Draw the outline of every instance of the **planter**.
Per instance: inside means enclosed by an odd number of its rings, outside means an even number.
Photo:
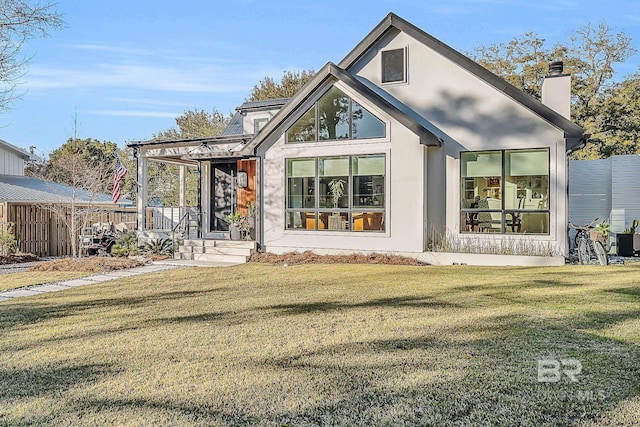
[[[249,228],[248,237],[249,240],[255,240],[255,228],[256,220],[255,216],[248,216],[247,219],[247,223]]]
[[[621,256],[630,257],[634,255],[634,239],[635,235],[631,234],[617,234],[616,238],[617,248],[617,255]]]
[[[342,228],[342,222],[343,218],[342,217],[339,213],[337,214],[334,213],[333,215],[329,216],[328,221],[328,229],[331,230],[341,230]]]
[[[230,239],[233,240],[240,240],[241,238],[241,234],[240,225],[236,224],[232,224],[229,226],[230,234]]]
[[[633,237],[633,250],[636,254],[640,252],[640,234],[634,234]]]

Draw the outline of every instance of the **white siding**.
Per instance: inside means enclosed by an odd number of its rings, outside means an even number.
[[[612,179],[611,174],[611,159],[606,159],[602,160],[580,161],[571,161],[569,164],[569,220],[573,223],[581,225],[589,223],[597,217],[601,220],[609,220],[612,207],[611,198]]]
[[[17,154],[12,150],[6,149],[0,146],[0,175],[13,175],[24,176],[24,171],[25,163],[22,157]]]
[[[640,155],[623,155],[601,160],[579,160],[570,162],[570,185],[569,189],[570,199],[570,220],[579,224],[587,223],[597,217],[601,220],[610,221],[612,233],[619,232],[630,226],[634,219],[640,219]]]
[[[411,252],[420,253],[424,251],[423,223],[425,218],[424,203],[425,193],[423,177],[425,166],[425,149],[415,134],[338,83],[338,87],[368,110],[387,123],[387,138],[371,140],[344,141],[331,141],[312,143],[284,144],[284,134],[265,152],[262,181],[264,208],[263,227],[266,250],[274,253],[311,249],[330,252],[351,251]],[[354,232],[285,230],[285,159],[300,157],[320,157],[336,155],[355,155],[360,154],[386,154],[385,232]],[[299,113],[307,111],[303,106]]]

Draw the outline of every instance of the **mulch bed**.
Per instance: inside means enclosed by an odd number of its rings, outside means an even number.
[[[252,255],[248,261],[253,262],[294,265],[295,264],[376,264],[399,265],[406,265],[423,266],[428,264],[418,260],[411,258],[394,255],[378,254],[368,254],[332,255],[319,255],[309,251],[302,252],[304,253],[294,252],[279,255],[263,252],[259,252]]]
[[[92,272],[106,272],[132,268],[147,264],[148,260],[141,258],[137,258],[117,257],[113,258],[107,257],[99,257],[94,256],[85,258],[65,258],[42,262],[35,266],[31,267],[28,271],[69,271]]]
[[[23,263],[38,261],[39,259],[38,257],[32,254],[12,254],[14,255],[4,256],[0,256],[0,265],[16,264]]]

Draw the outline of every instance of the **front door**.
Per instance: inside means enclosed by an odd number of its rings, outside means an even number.
[[[211,185],[212,190],[211,199],[211,231],[229,231],[229,224],[226,217],[234,212],[237,207],[237,195],[236,186],[237,162],[230,162],[220,163],[212,162],[211,167],[212,172],[211,177],[212,180]]]

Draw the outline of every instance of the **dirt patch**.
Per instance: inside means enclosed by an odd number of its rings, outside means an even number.
[[[377,264],[400,265],[412,265],[419,266],[428,265],[427,263],[411,258],[394,255],[379,254],[375,253],[366,255],[362,254],[338,255],[319,255],[309,251],[302,252],[304,253],[294,252],[279,255],[263,252],[256,253],[251,256],[249,262],[255,262],[292,265],[295,264]]]
[[[0,257],[0,265],[16,264],[23,263],[38,261],[39,259],[38,257],[32,254],[12,254],[14,255],[4,256]]]
[[[86,258],[65,258],[43,262],[29,269],[28,271],[68,271],[91,272],[105,272],[133,268],[139,266],[145,265],[149,260],[141,258],[132,258],[120,257],[116,258],[102,257],[88,257]]]

